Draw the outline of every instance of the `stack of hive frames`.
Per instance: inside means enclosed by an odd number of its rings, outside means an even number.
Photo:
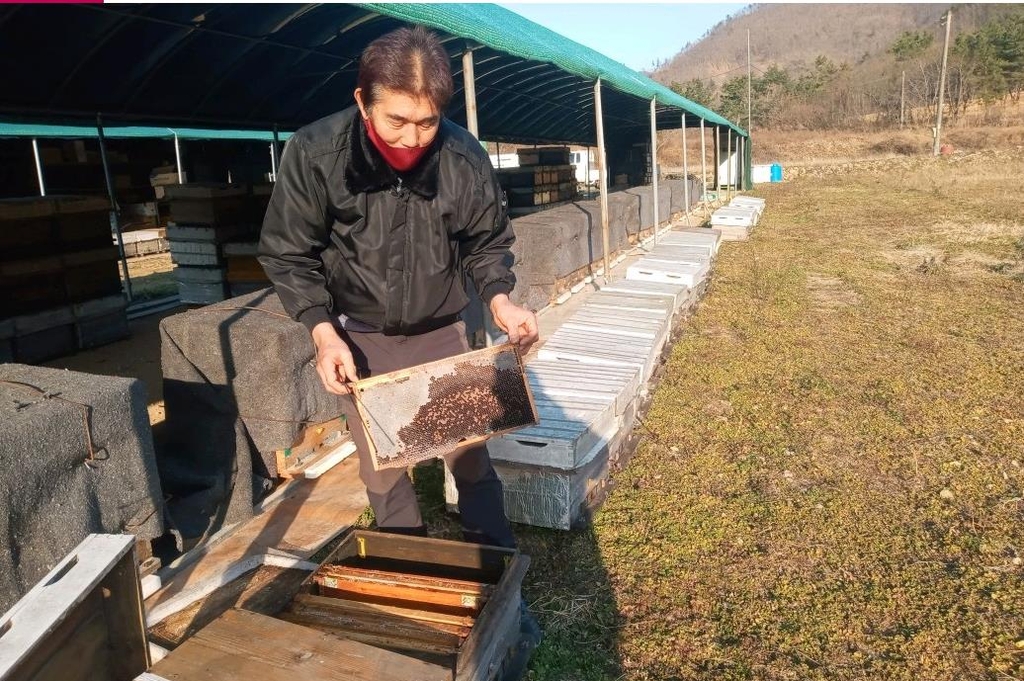
[[[185,303],[208,304],[223,301],[228,295],[226,264],[222,250],[224,244],[231,241],[248,238],[255,242],[263,216],[256,206],[265,204],[261,195],[243,185],[194,183],[166,187],[171,213],[167,233],[172,259],[175,264],[174,277],[178,285],[180,300]]]
[[[325,560],[320,569],[307,580],[291,605],[277,617],[350,639],[398,651],[449,669],[455,681],[491,681],[499,678],[502,667],[519,649],[520,589],[530,559],[512,549],[356,530]]]
[[[127,337],[129,332],[117,261],[118,250],[113,244],[110,229],[109,202],[105,199],[83,196],[53,196],[0,200],[0,361],[37,362]]]
[[[505,344],[373,377],[353,384],[353,393],[375,469],[402,467],[445,455],[458,448],[481,442],[492,436],[537,423],[536,406],[524,374],[522,360],[513,345]]]

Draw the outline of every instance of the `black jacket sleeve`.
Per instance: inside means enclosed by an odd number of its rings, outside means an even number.
[[[488,158],[484,157],[474,187],[467,187],[463,199],[462,222],[464,226],[460,233],[459,247],[461,261],[485,304],[490,304],[493,297],[501,293],[511,294],[517,281],[511,269],[514,259],[510,249],[516,240],[507,213],[507,202]]]
[[[258,251],[259,260],[289,315],[306,326],[310,330],[320,322],[331,321],[332,300],[327,288],[320,255],[330,242],[326,206],[326,193],[323,178],[312,167],[301,139],[294,135],[286,144],[275,184],[264,220]]]

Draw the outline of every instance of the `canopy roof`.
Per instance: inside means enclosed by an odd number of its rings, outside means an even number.
[[[747,134],[721,117],[612,60],[496,5],[466,4],[274,4],[0,5],[0,69],[5,75],[5,87],[0,95],[0,114],[10,119],[90,125],[100,111],[109,124],[132,123],[211,128],[294,129],[351,104],[359,55],[371,40],[399,26],[418,23],[438,31],[450,55],[457,90],[447,115],[465,122],[461,53],[470,48],[474,53],[480,137],[501,141],[595,143],[593,83],[601,78],[606,134],[621,139],[644,139],[649,129],[649,101],[656,98],[658,128],[679,128],[684,112],[690,127],[702,120]]]
[[[184,127],[177,128],[142,126],[104,126],[103,130],[105,138],[172,138],[176,136],[181,140],[239,140],[272,142],[274,138],[274,131],[252,130],[200,129]],[[57,125],[14,123],[0,123],[0,138],[9,137],[67,138],[71,139],[94,138],[98,137],[98,130],[96,126],[74,125]],[[291,132],[281,132],[278,137],[280,141],[285,141],[291,136]]]

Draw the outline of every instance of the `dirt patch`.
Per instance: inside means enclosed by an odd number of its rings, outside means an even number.
[[[862,296],[852,289],[849,284],[838,278],[820,274],[808,274],[807,279],[807,288],[816,308],[822,310],[833,310],[860,304],[862,300]]]

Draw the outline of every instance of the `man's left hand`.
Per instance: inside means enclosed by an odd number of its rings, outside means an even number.
[[[512,303],[506,294],[498,294],[491,300],[490,307],[491,313],[495,323],[501,330],[508,334],[509,342],[518,346],[520,353],[525,356],[533,345],[539,338],[538,322],[535,313]]]

